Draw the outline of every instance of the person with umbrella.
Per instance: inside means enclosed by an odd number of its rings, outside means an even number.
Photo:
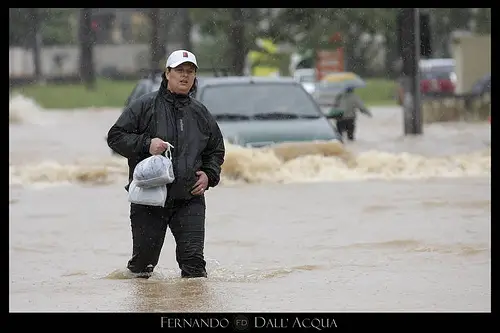
[[[366,87],[366,82],[353,72],[338,72],[327,74],[322,80],[322,81],[342,91],[342,92],[335,96],[334,106],[330,111],[330,115],[335,116],[336,120],[337,128],[342,137],[344,132],[347,132],[348,140],[353,141],[355,140],[355,136],[356,118],[358,110],[368,116],[372,116],[371,112],[367,109],[361,99],[354,92],[355,88]]]
[[[368,110],[358,95],[354,93],[355,87],[351,86],[347,86],[343,93],[337,95],[334,105],[337,109],[343,110],[342,114],[337,118],[336,123],[337,129],[342,137],[343,137],[344,132],[347,132],[347,137],[349,141],[354,141],[355,139],[356,120],[358,111],[372,118],[372,113]]]

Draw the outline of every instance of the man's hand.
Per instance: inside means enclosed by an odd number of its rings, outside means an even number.
[[[162,140],[163,139],[157,138],[152,138],[151,141],[149,149],[149,153],[152,155],[157,155],[161,154],[169,147],[169,143]]]
[[[202,195],[208,186],[208,178],[205,172],[201,171],[197,171],[196,174],[198,176],[198,180],[197,181],[194,185],[191,192],[192,195]]]

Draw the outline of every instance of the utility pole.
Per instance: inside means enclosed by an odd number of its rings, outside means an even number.
[[[403,101],[404,123],[404,131],[405,135],[414,134],[422,134],[422,121],[423,123],[421,108],[420,83],[419,72],[420,48],[420,14],[418,8],[401,8],[398,17],[400,40],[400,49],[402,61],[402,75],[404,92]]]
[[[150,65],[151,77],[155,78],[156,73],[159,69],[164,67],[160,67],[160,61],[163,57],[162,46],[160,45],[159,34],[159,22],[160,16],[159,18],[160,8],[150,8],[149,11],[150,24],[151,24],[150,48],[151,56],[150,61]]]
[[[32,39],[33,55],[33,59],[35,74],[35,78],[36,82],[42,82],[41,58],[42,38],[40,30],[40,8],[29,8],[31,18],[32,22]]]

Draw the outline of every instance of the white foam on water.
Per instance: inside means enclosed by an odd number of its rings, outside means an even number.
[[[491,175],[491,147],[487,146],[468,152],[457,153],[452,150],[448,155],[427,156],[422,154],[374,149],[365,149],[355,153],[349,150],[349,145],[343,145],[336,142],[308,142],[304,143],[290,143],[264,148],[247,148],[226,143],[226,157],[222,170],[221,185],[239,183],[283,183],[383,179],[421,179],[437,177],[474,177]],[[96,156],[84,156],[76,161],[72,160],[64,162],[51,158],[14,164],[9,167],[10,185],[16,185],[45,187],[55,184],[66,184],[83,183],[90,184],[123,183],[127,182],[128,168],[125,158],[108,155],[104,157]],[[25,122],[39,123],[51,120],[52,114],[40,116],[44,112],[33,100],[17,95],[10,99],[9,110],[10,118],[21,124]],[[428,146],[435,141],[445,142],[447,136],[451,137],[461,146],[478,131],[474,124],[461,123],[454,126],[447,124],[435,124],[432,140],[418,141]],[[377,111],[381,128],[373,127],[364,135],[387,134],[385,128],[396,121],[390,112]],[[78,113],[84,122],[75,119],[75,113],[68,114],[68,123],[77,126],[86,126],[98,122],[98,114]],[[43,142],[37,142],[37,146],[43,151]],[[106,146],[100,136],[98,145]],[[383,147],[386,137],[378,146]],[[16,154],[22,154],[16,146]],[[50,136],[52,141],[58,137]],[[66,148],[61,148],[63,155]]]

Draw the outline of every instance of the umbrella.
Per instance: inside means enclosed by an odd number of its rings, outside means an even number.
[[[354,73],[350,72],[339,72],[337,73],[331,73],[326,75],[322,78],[320,82],[330,84],[338,85],[339,87],[344,89],[348,87],[357,88],[366,87],[366,82]]]

